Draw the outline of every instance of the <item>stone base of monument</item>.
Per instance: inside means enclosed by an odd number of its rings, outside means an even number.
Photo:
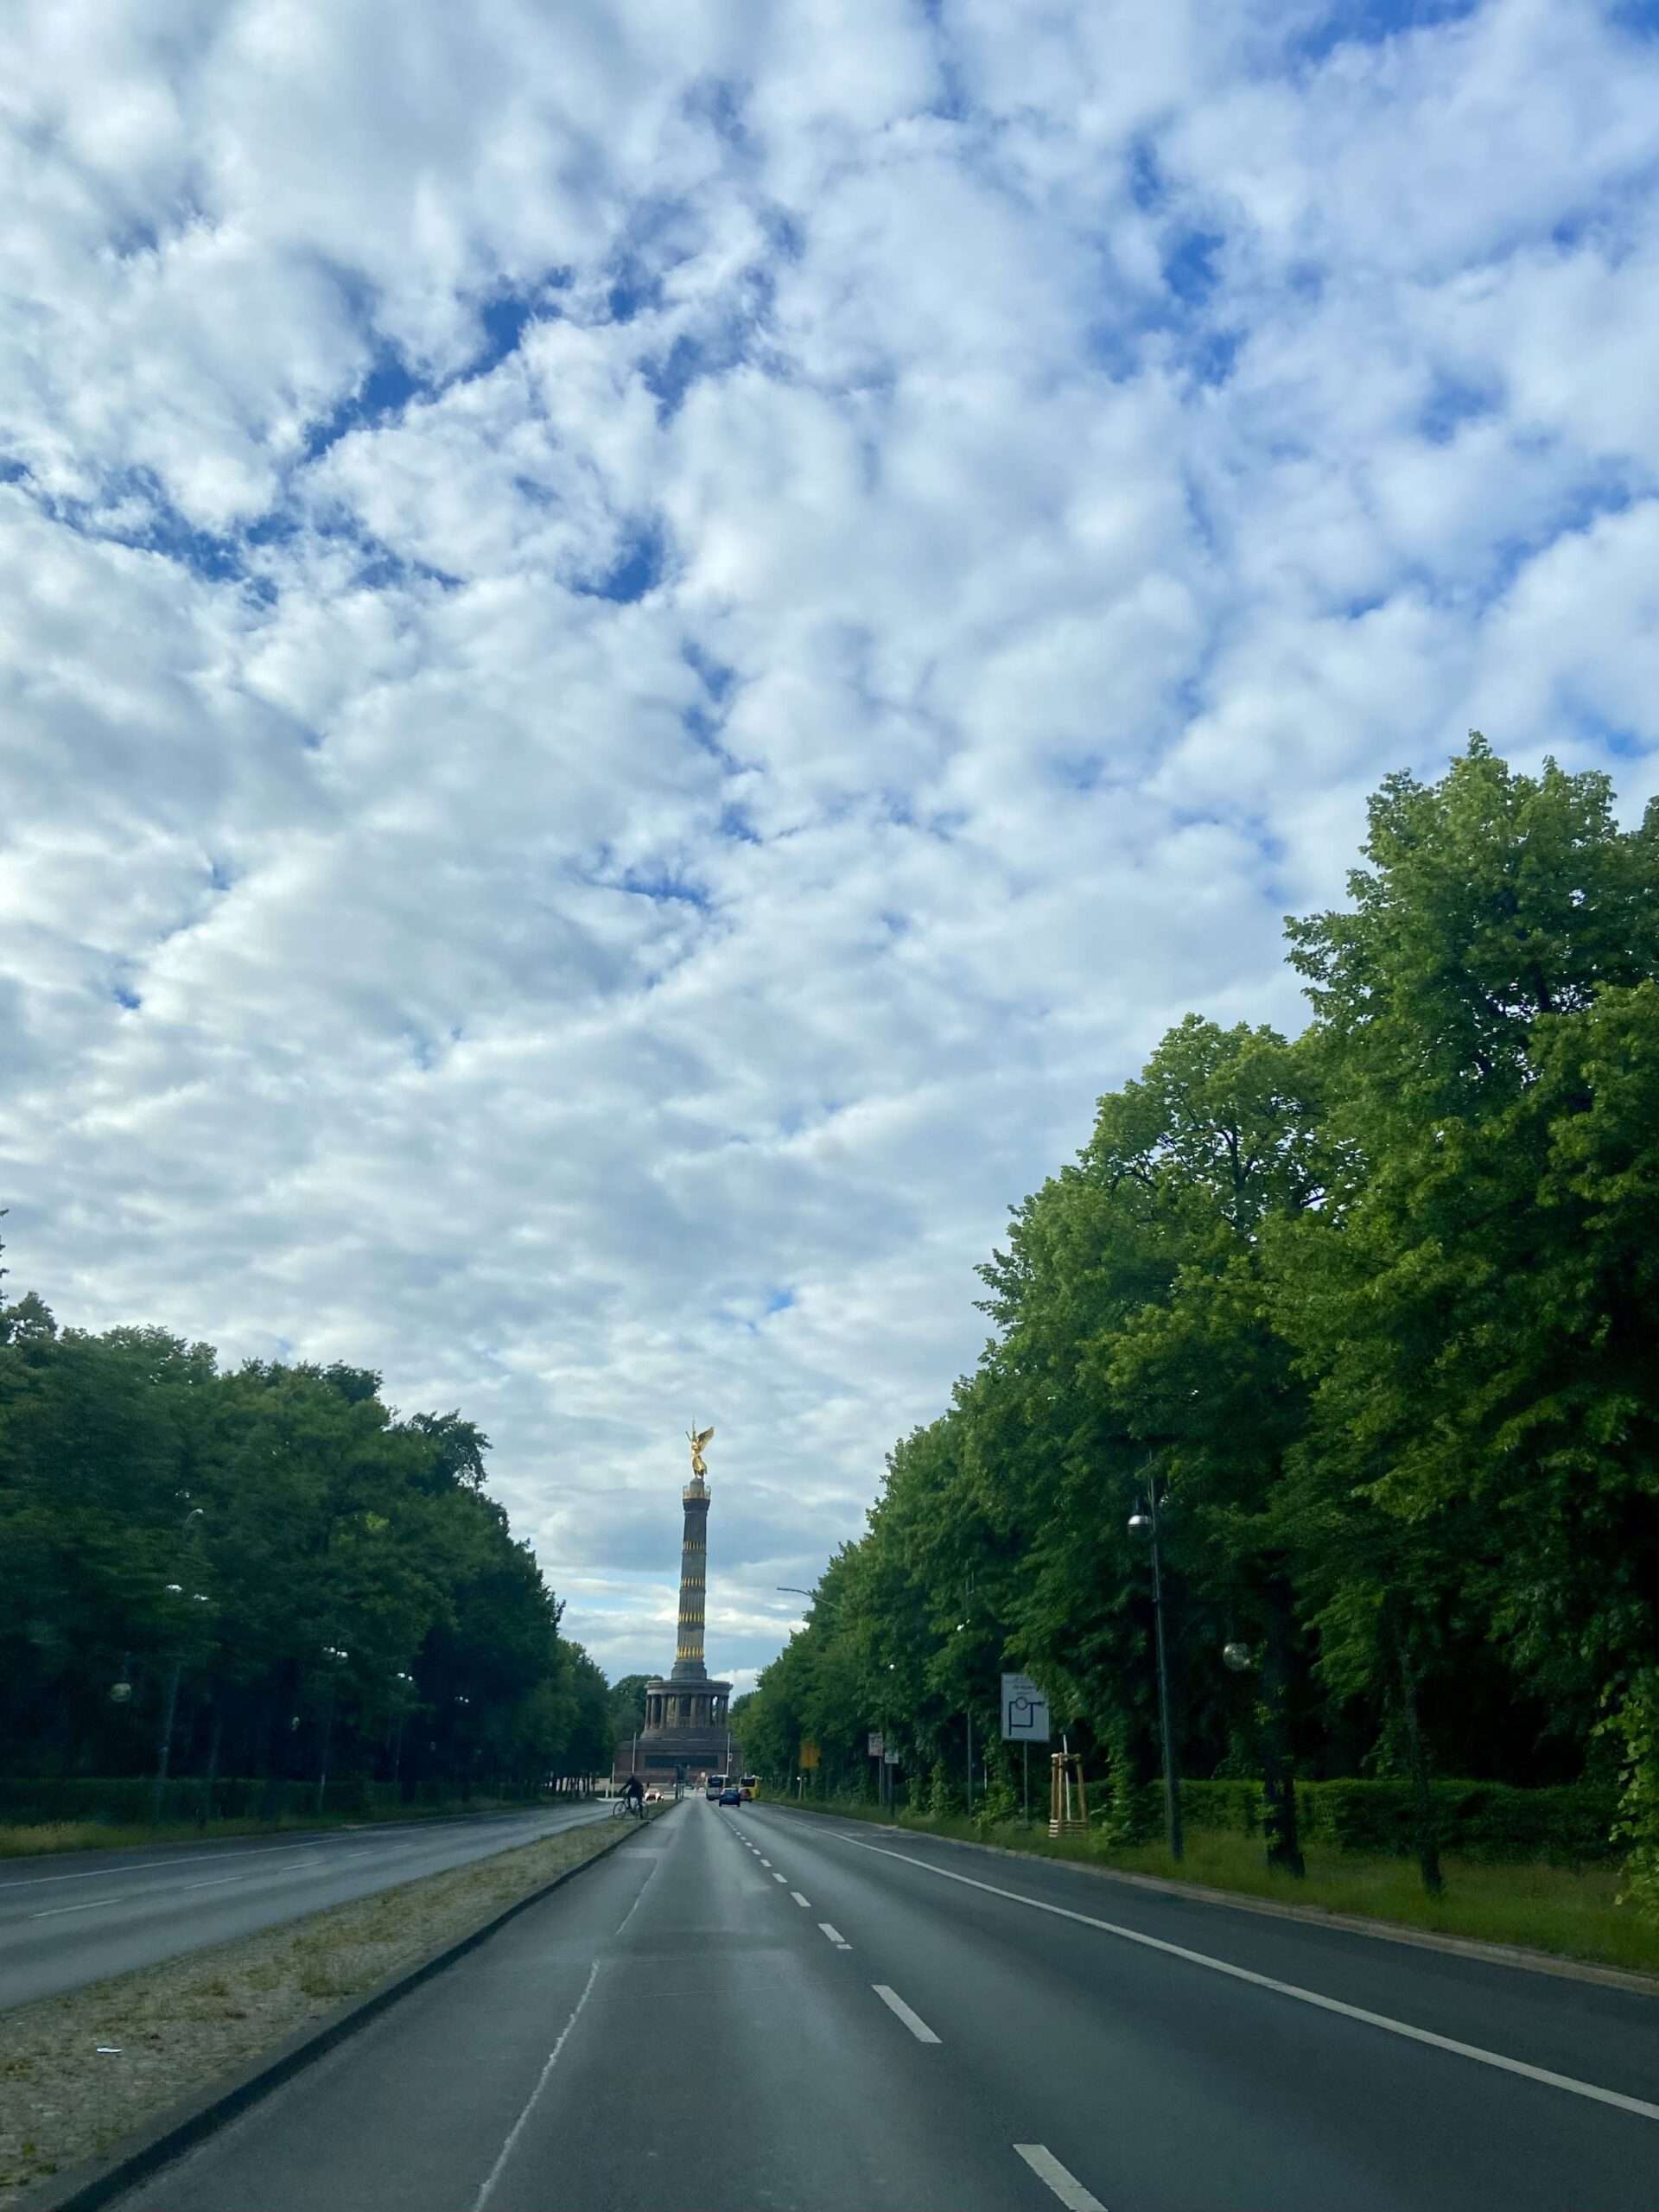
[[[677,1770],[683,1769],[687,1783],[697,1783],[709,1773],[726,1771],[728,1749],[734,1764],[740,1755],[725,1724],[732,1684],[700,1673],[677,1672],[646,1684],[647,1726],[634,1738],[621,1740],[616,1746],[616,1771],[625,1776],[632,1767],[649,1783],[672,1784]]]

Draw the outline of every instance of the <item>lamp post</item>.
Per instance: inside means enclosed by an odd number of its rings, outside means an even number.
[[[1147,1511],[1132,1514],[1128,1524],[1130,1533],[1149,1537],[1154,1618],[1154,1640],[1165,1801],[1166,1842],[1172,1859],[1179,1863],[1183,1856],[1183,1838],[1173,1740],[1171,1722],[1162,1585],[1159,1485],[1155,1473],[1147,1480]]]
[[[324,1726],[321,1748],[320,1768],[316,1800],[316,1810],[319,1815],[322,1813],[327,1780],[337,1679],[336,1669],[349,1659],[349,1652],[340,1648],[325,1645],[322,1656],[330,1662],[326,1696]]]
[[[151,1825],[160,1824],[169,1764],[183,1653],[179,1639],[183,1634],[181,1624],[175,1624],[175,1656],[169,1673],[158,1745],[156,1770],[152,1789]],[[179,1554],[181,1562],[193,1523],[203,1516],[204,1509],[192,1505],[182,1518],[180,1529]],[[184,1597],[183,1585],[175,1581],[165,1585],[166,1594],[173,1598]],[[208,1602],[204,1593],[192,1592],[192,1603],[203,1604]]]
[[[393,1727],[393,1741],[391,1779],[395,1785],[400,1780],[401,1751],[410,1694],[415,1687],[415,1678],[407,1671],[398,1670],[392,1677],[396,1707]]]

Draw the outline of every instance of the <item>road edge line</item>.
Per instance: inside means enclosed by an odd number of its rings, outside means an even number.
[[[214,2133],[439,1972],[477,1948],[512,1919],[596,1865],[652,1822],[626,1821],[585,1859],[561,1870],[545,1883],[393,1974],[381,1984],[293,2034],[228,2077],[164,2112],[149,2126],[129,2134],[104,2156],[18,2190],[16,2212],[95,2212]],[[676,1808],[668,1804],[655,1817]]]
[[[880,1822],[854,1821],[849,1827],[1004,1858],[1021,1865],[1058,1868],[1156,1893],[1297,1922],[1556,1977],[1613,1987],[1650,1998],[1659,1998],[1659,1975],[1574,1960],[1564,1955],[1439,1933],[1390,1922],[1103,1866]],[[774,1807],[824,1820],[848,1819],[848,1815],[770,1801]]]

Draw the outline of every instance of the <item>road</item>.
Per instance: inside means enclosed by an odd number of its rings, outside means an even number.
[[[607,1806],[579,1804],[491,1815],[389,1824],[294,1836],[236,1839],[192,1846],[0,1860],[0,2009],[251,1933],[425,1874],[438,1872],[605,1815]]]
[[[559,1891],[132,2195],[124,2212],[302,2212],[347,2204],[356,2212],[1650,2212],[1659,2199],[1659,2000],[1162,1895],[1052,1867],[760,1806],[721,1811],[694,1800]]]

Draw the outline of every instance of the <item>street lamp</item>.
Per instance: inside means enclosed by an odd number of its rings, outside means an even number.
[[[1171,1723],[1161,1567],[1159,1484],[1155,1474],[1147,1481],[1147,1511],[1133,1513],[1128,1524],[1130,1533],[1149,1538],[1153,1588],[1157,1681],[1162,1755],[1167,1847],[1173,1861],[1179,1862],[1183,1856],[1183,1841],[1174,1748]]]
[[[394,1719],[391,1772],[391,1780],[395,1785],[400,1780],[401,1751],[405,1723],[412,1691],[415,1688],[415,1678],[408,1671],[398,1670],[392,1677],[396,1703]]]
[[[322,1656],[331,1662],[326,1697],[324,1726],[320,1759],[320,1769],[315,1809],[320,1816],[322,1812],[327,1785],[337,1681],[337,1669],[349,1659],[350,1653],[342,1648],[326,1646],[322,1648]]]
[[[175,1643],[174,1662],[169,1675],[157,1753],[157,1766],[152,1790],[152,1826],[160,1824],[169,1764],[183,1655],[181,1644]],[[204,1508],[190,1506],[180,1525],[179,1555],[182,1559],[193,1522],[204,1516]],[[165,1593],[173,1598],[183,1598],[183,1585],[173,1580],[165,1586]],[[205,1593],[192,1592],[193,1603],[208,1603]]]

